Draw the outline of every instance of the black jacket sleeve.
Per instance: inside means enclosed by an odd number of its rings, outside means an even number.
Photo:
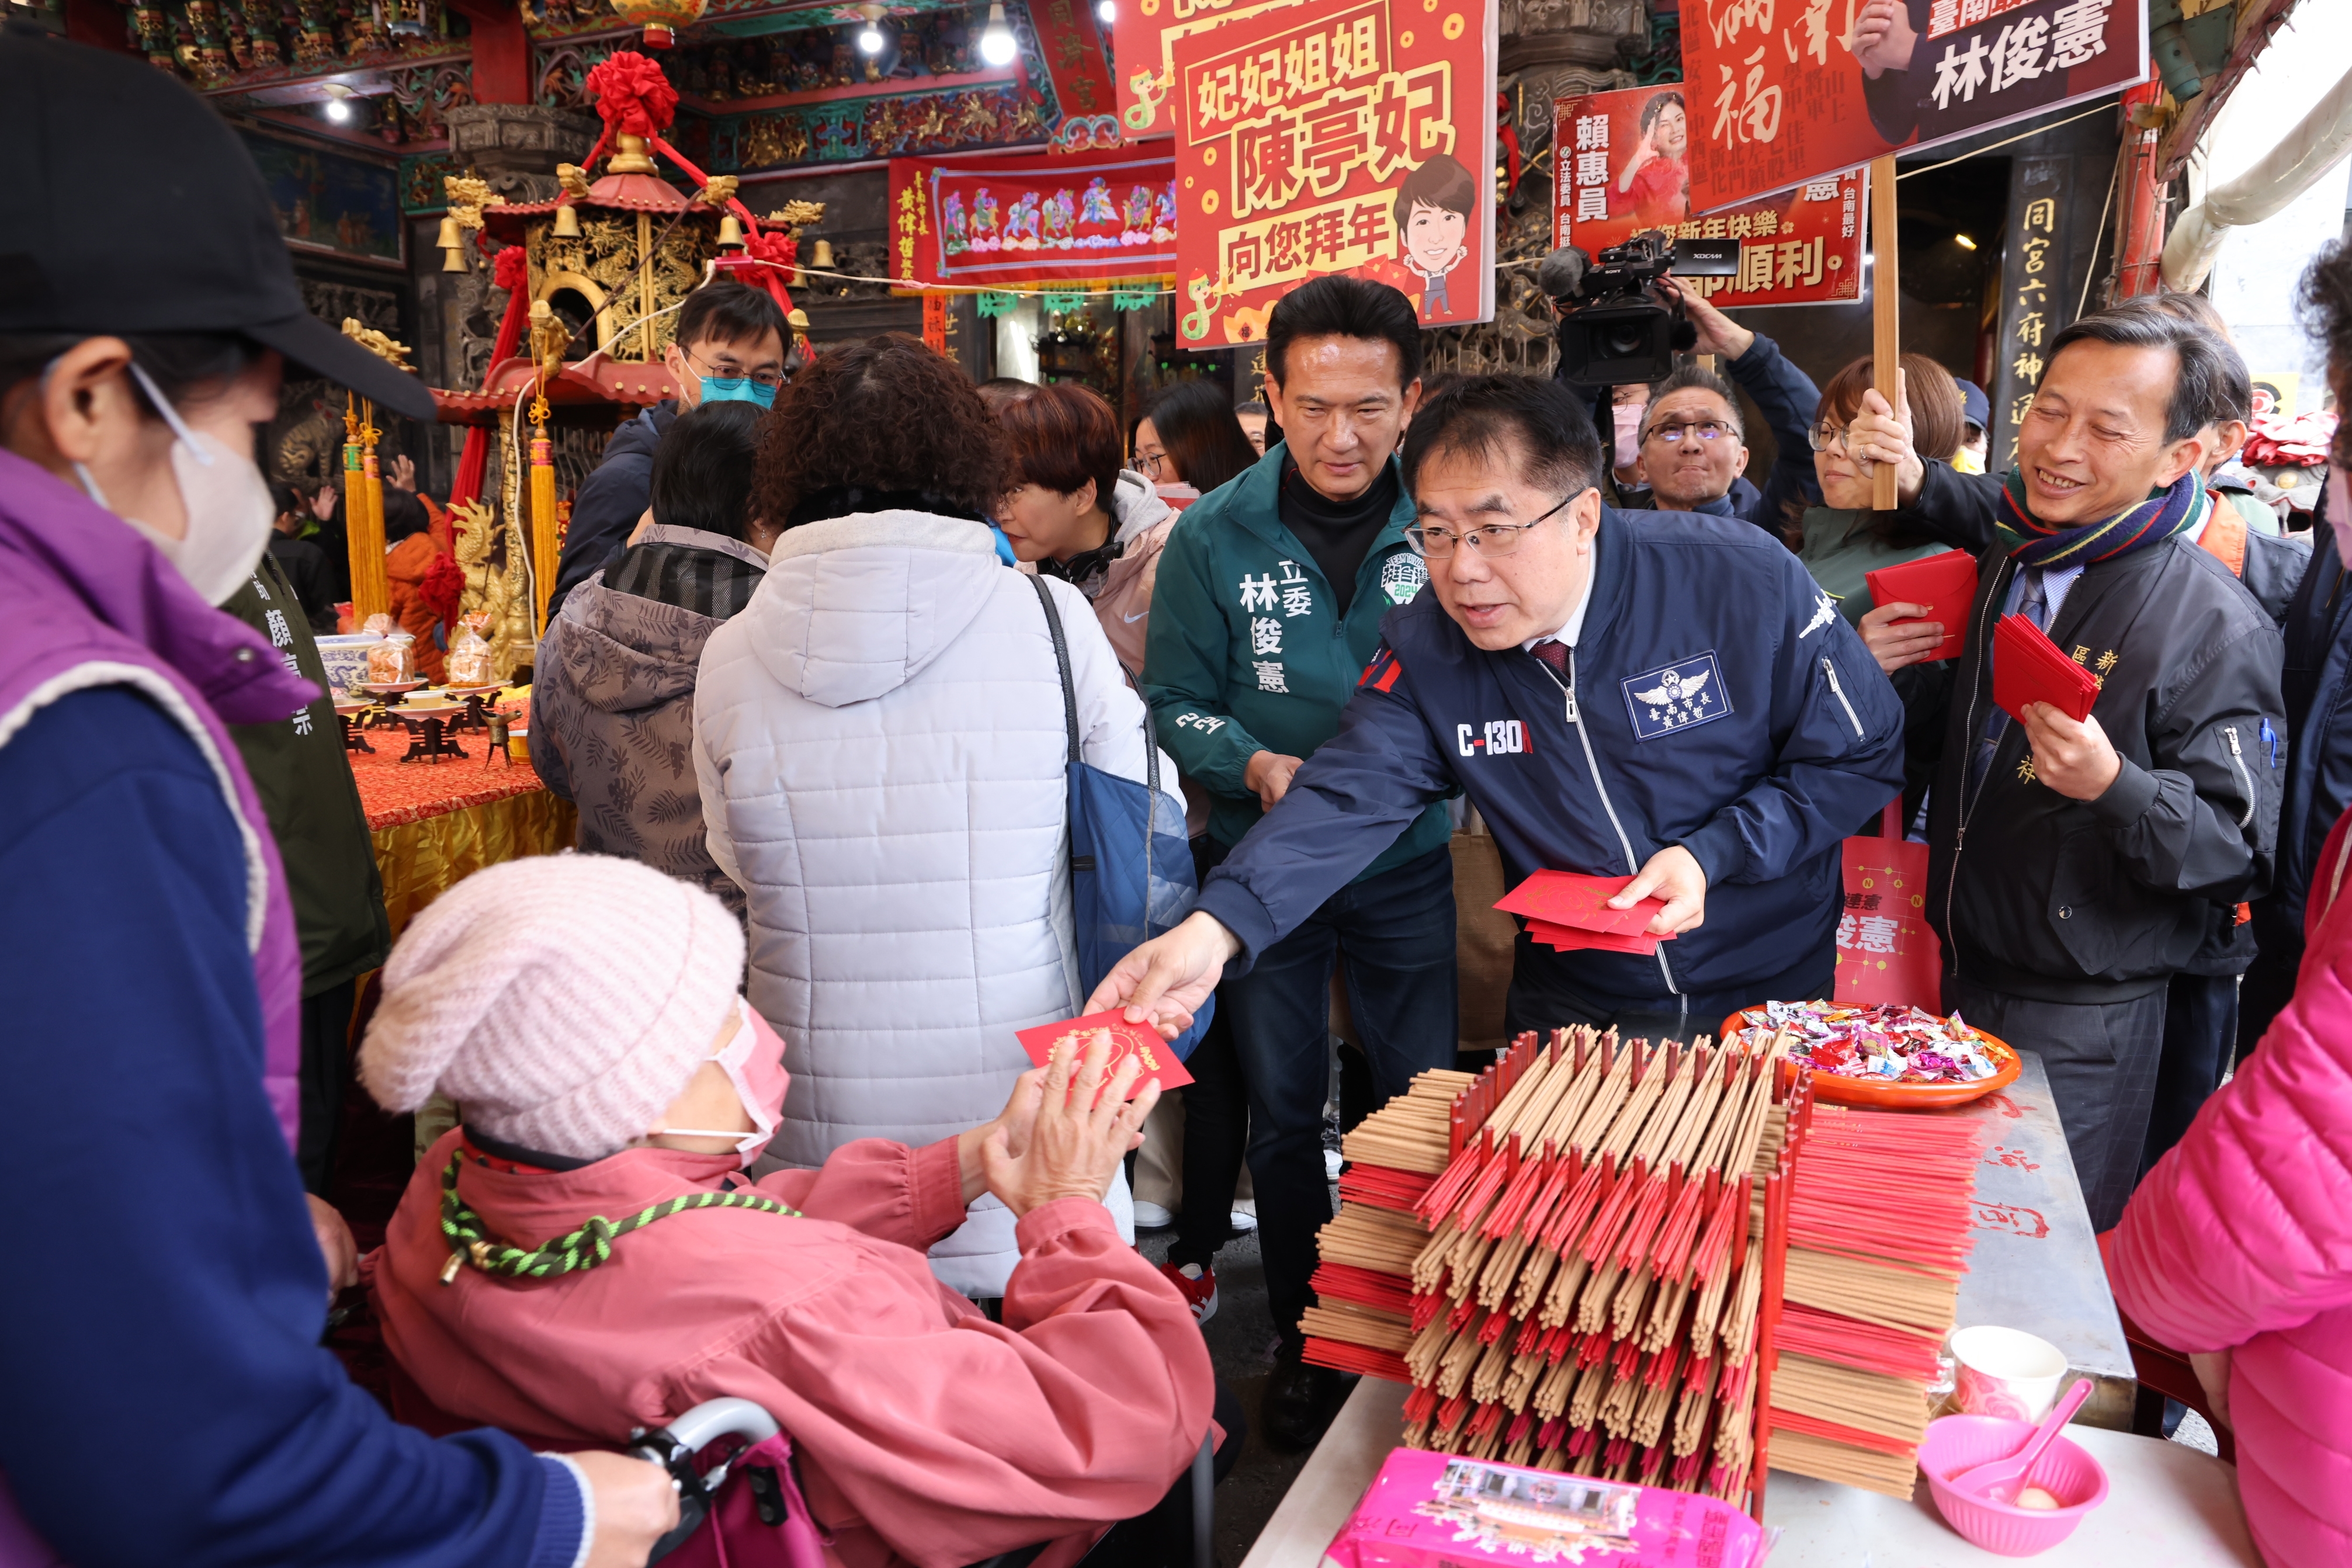
[[[1979,555],[1998,542],[1998,509],[2004,483],[1999,476],[1961,474],[1941,460],[1927,460],[1919,494],[1904,514],[1923,532],[1937,541]]]
[[[1774,341],[1759,332],[1747,351],[1727,363],[1731,376],[1762,411],[1776,443],[1775,462],[1761,486],[1761,495],[1753,521],[1778,535],[1782,528],[1789,501],[1795,499],[1802,506],[1821,505],[1822,497],[1811,451],[1809,433],[1820,406],[1820,392],[1807,375],[1780,352]]]
[[[661,430],[669,421],[633,419],[615,431],[604,459],[576,492],[548,611],[551,618],[571,589],[603,569],[624,544],[650,503],[651,469]]]

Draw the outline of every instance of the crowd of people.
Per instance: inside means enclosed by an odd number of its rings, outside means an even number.
[[[616,1450],[709,1397],[750,1397],[782,1422],[809,1516],[852,1568],[1160,1563],[1188,1555],[1195,1456],[1222,1476],[1251,1425],[1281,1447],[1314,1442],[1349,1381],[1305,1361],[1337,1009],[1367,1107],[1458,1056],[1455,823],[1475,809],[1513,883],[1543,868],[1627,876],[1617,907],[1655,897],[1654,953],[1516,945],[1507,1026],[1690,1040],[1743,1005],[1832,993],[1842,840],[1890,820],[1928,845],[1944,1007],[2041,1057],[2124,1310],[2196,1362],[2212,1408],[2236,1429],[2249,1521],[2273,1563],[2323,1563],[2352,1553],[2352,936],[2344,538],[2352,533],[2352,438],[2339,438],[2317,518],[2290,531],[2234,462],[2252,411],[2246,366],[2200,300],[2126,300],[2056,333],[2011,463],[1982,473],[1983,394],[1912,354],[1891,402],[1861,360],[1817,387],[1771,342],[1675,289],[1712,360],[1605,400],[1523,375],[1426,376],[1413,307],[1380,283],[1315,279],[1270,313],[1262,404],[1193,380],[1159,392],[1131,428],[1082,386],[981,383],[912,339],[883,334],[798,363],[766,293],[714,281],[688,300],[666,357],[679,395],[625,425],[577,498],[534,674],[533,766],[579,809],[579,853],[499,864],[447,890],[390,942],[368,838],[320,688],[341,555],[315,542],[334,508],[265,483],[251,447],[294,366],[421,418],[423,388],[309,317],[247,156],[211,110],[133,60],[0,39],[0,125],[51,148],[58,192],[122,178],[122,142],[180,150],[137,197],[179,247],[168,276],[65,223],[0,310],[0,942],[21,1121],[0,1175],[42,1234],[81,1238],[0,1301],[0,1562],[635,1564],[679,1517],[667,1473]],[[1076,957],[1069,780],[1082,769],[1157,791],[1192,830],[1193,911],[1095,978]],[[383,968],[356,1077],[385,1111],[456,1105],[367,1258],[324,1200],[358,978]],[[1193,1046],[1181,1124],[1145,1162],[1182,1174],[1169,1262],[1139,1254],[1129,1176],[1160,1089],[1101,1036],[1032,1066],[1018,1030],[1112,1007]],[[1217,1384],[1202,1334],[1246,1165],[1278,1343],[1255,1414]],[[1993,701],[1993,624],[2023,616],[2099,678],[2092,716]],[[386,495],[387,572],[423,660],[448,581],[412,479]],[[1975,556],[1979,586],[1954,659],[1928,605],[1867,605],[1867,573],[1949,549]],[[363,1286],[392,1361],[388,1414],[319,1342],[330,1302]],[[2352,248],[2330,248],[2302,286],[2338,396],[2352,395]],[[1748,480],[1743,394],[1773,432],[1771,469]],[[90,1459],[134,1431],[149,1460],[126,1486]]]

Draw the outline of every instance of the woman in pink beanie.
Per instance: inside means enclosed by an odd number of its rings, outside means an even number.
[[[1158,1095],[1156,1083],[1129,1101],[1136,1065],[1105,1071],[1105,1046],[1024,1076],[997,1120],[919,1150],[871,1138],[844,1145],[817,1171],[783,1171],[753,1184],[742,1173],[772,1136],[788,1087],[783,1044],[737,994],[745,950],[738,923],[709,893],[628,860],[567,854],[511,862],[472,876],[419,916],[394,948],[360,1059],[361,1080],[388,1110],[411,1110],[436,1089],[458,1102],[464,1121],[427,1153],[366,1271],[389,1348],[432,1410],[403,1410],[420,1424],[491,1424],[537,1441],[611,1446],[716,1396],[745,1397],[771,1411],[794,1442],[808,1504],[843,1568],[949,1567],[1045,1542],[1037,1568],[1074,1563],[1112,1523],[1153,1511],[1199,1447],[1217,1396],[1204,1345],[1181,1296],[1120,1237],[1100,1199]],[[1021,1253],[997,1323],[933,1278],[924,1257],[985,1190],[1015,1213]],[[706,1194],[712,1202],[624,1227],[670,1199]]]

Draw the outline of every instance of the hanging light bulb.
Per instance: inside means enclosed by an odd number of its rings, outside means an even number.
[[[865,18],[865,25],[856,36],[856,43],[859,51],[868,57],[878,56],[886,47],[886,39],[878,26],[879,21],[885,13],[885,7],[878,4],[865,4],[858,8]]]
[[[1118,12],[1116,0],[1100,0],[1096,9],[1099,21],[1106,26],[1115,23]]]
[[[349,100],[354,95],[350,88],[340,83],[323,83],[320,89],[326,96],[323,112],[328,121],[337,124],[347,124],[352,120],[353,112]]]
[[[1012,63],[1017,54],[1017,45],[1007,23],[1003,0],[992,0],[988,20],[980,43],[980,51],[984,62],[992,67],[1002,68]]]

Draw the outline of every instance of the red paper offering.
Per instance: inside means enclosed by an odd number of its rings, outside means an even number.
[[[1113,1049],[1104,1070],[1114,1073],[1126,1056],[1139,1056],[1143,1068],[1132,1092],[1139,1092],[1145,1083],[1156,1078],[1164,1092],[1194,1081],[1170,1045],[1150,1026],[1128,1023],[1119,1008],[1102,1013],[1019,1031],[1017,1037],[1032,1061],[1045,1067],[1056,1045],[1071,1039],[1082,1057],[1096,1030],[1108,1031]]]
[[[1576,928],[1579,931],[1627,936],[1641,934],[1664,906],[1664,900],[1647,897],[1624,910],[1608,907],[1607,900],[1622,891],[1633,878],[1594,876],[1546,869],[1536,871],[1493,907],[1535,921]]]
[[[2035,702],[2049,702],[2079,722],[2089,715],[2099,691],[2098,682],[2089,670],[2070,660],[2030,618],[2015,615],[2001,616],[1994,631],[1993,697],[1997,705],[2021,723],[2024,707]]]
[[[1654,953],[1659,942],[1671,939],[1643,932],[1625,933],[1597,932],[1531,919],[1527,929],[1533,939],[1561,952],[1591,950],[1644,955]]]
[[[1867,573],[1865,579],[1875,607],[1901,602],[1929,605],[1928,618],[1944,626],[1945,638],[1924,661],[1952,659],[1960,655],[1978,584],[1976,561],[1964,551],[1952,550]]]

